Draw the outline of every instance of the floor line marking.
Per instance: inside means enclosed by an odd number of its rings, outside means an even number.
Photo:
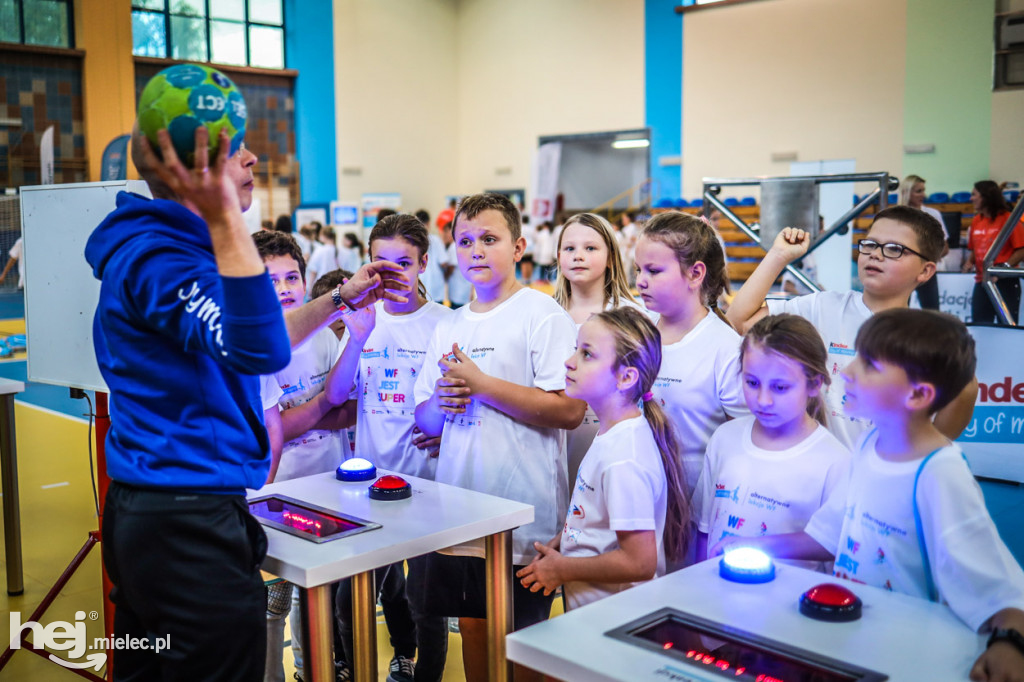
[[[42,489],[48,489],[66,486],[68,486],[71,484],[67,481],[63,482],[55,483],[41,486]]]

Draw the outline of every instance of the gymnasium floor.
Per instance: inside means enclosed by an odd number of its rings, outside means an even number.
[[[8,612],[19,611],[24,622],[87,538],[87,533],[97,527],[88,456],[87,402],[70,400],[67,389],[31,383],[16,403],[16,423],[22,523],[25,593],[18,597],[9,597],[0,589],[0,641],[10,641]],[[41,620],[45,624],[58,620],[74,621],[75,611],[93,612],[101,610],[100,553],[96,547]],[[1002,536],[1019,562],[1024,562],[1024,488],[1013,484],[985,481],[981,483],[989,508]],[[28,652],[18,652],[4,671],[0,672],[0,681],[57,682],[81,678]],[[24,332],[23,307],[20,295],[0,294],[0,336]],[[462,680],[461,641],[456,634],[451,635],[446,681]],[[0,377],[25,380],[26,365],[23,354],[12,359],[0,359]],[[382,619],[378,618],[379,657],[383,680],[391,654]],[[102,622],[86,620],[88,641],[102,636]],[[6,565],[0,556],[0,582],[6,585]],[[290,655],[286,654],[287,679],[291,679]]]

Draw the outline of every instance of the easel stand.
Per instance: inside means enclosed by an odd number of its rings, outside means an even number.
[[[99,544],[101,540],[103,506],[110,480],[106,472],[104,444],[110,421],[106,393],[96,392],[96,453],[97,481],[100,509],[97,530],[89,532],[85,543],[53,585],[28,620],[38,622],[84,561],[93,547]],[[111,585],[104,566],[103,570],[104,618],[104,632],[109,642],[112,636],[114,609],[109,599]],[[98,682],[113,680],[111,650],[107,651],[106,677],[102,677],[91,672],[87,669],[60,667],[84,678]],[[44,649],[36,648],[28,640],[29,630],[25,629],[21,636],[21,646],[23,650],[34,653],[51,662],[50,653]],[[9,646],[0,657],[0,672],[4,669],[12,658],[16,650]]]

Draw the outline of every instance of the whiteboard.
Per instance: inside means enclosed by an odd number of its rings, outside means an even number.
[[[25,268],[25,295],[27,347],[27,372],[29,381],[108,392],[96,362],[92,333],[93,318],[99,297],[100,285],[83,256],[87,239],[108,213],[115,209],[115,196],[120,191],[130,191],[146,196],[151,196],[145,181],[131,180],[21,187],[21,203]]]

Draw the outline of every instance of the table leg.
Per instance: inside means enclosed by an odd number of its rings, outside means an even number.
[[[486,548],[486,597],[488,652],[488,681],[493,682],[508,682],[512,679],[511,664],[507,659],[505,637],[512,629],[513,621],[511,572],[512,540],[512,531],[505,531],[488,536],[485,540]]]
[[[376,595],[374,570],[353,575],[351,582],[352,594],[352,616],[354,652],[354,682],[377,682],[378,678],[377,664],[376,625]]]
[[[7,593],[12,596],[21,595],[24,591],[23,580],[20,514],[15,438],[14,395],[9,393],[0,399],[0,481],[3,493],[3,519],[7,576]]]
[[[305,589],[306,609],[303,614],[305,618],[303,662],[307,682],[335,682],[334,658],[332,653],[333,635],[333,610],[331,602],[331,590],[329,584]]]

